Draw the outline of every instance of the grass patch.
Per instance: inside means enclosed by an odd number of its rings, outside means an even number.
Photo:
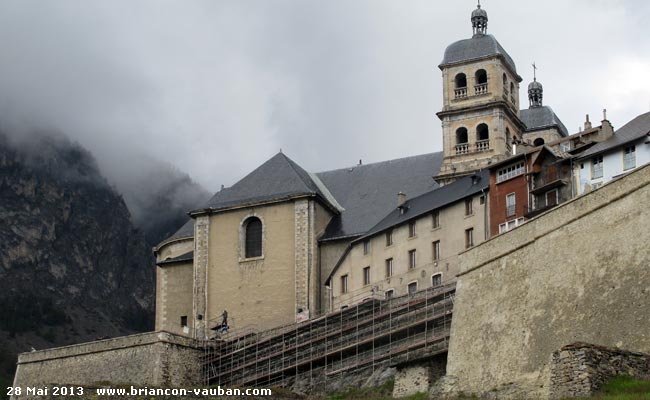
[[[650,381],[644,381],[638,380],[628,377],[620,376],[622,377],[616,377],[609,381],[594,398],[600,400],[650,400]]]
[[[353,388],[342,392],[330,394],[324,398],[328,400],[385,400],[392,399],[392,393],[394,384],[394,380],[391,379],[379,387],[363,388]],[[409,397],[404,399],[414,400]],[[421,398],[426,399],[426,396]]]

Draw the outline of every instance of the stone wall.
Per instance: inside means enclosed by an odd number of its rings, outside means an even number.
[[[582,343],[576,343],[564,347],[552,355],[550,393],[551,399],[557,399],[579,397],[588,397],[597,392],[610,379],[617,376],[628,376],[643,380],[650,380],[650,355]]]
[[[200,384],[201,375],[199,358],[202,353],[194,340],[162,331],[134,335],[99,341],[20,354],[13,386],[30,387],[58,384],[89,385],[101,382],[109,382],[113,384],[129,384],[139,386],[165,386],[180,387]]]
[[[549,396],[551,354],[563,346],[577,341],[650,353],[650,320],[646,311],[650,308],[650,254],[647,247],[650,242],[650,210],[646,204],[650,194],[650,165],[585,195],[565,203],[511,231],[496,237],[460,255],[460,266],[449,350],[448,375],[458,380],[454,390],[469,393],[484,393],[493,389],[526,398],[544,398]]]

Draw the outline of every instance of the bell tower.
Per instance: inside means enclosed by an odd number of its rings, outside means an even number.
[[[447,47],[443,60],[439,67],[442,71],[443,85],[443,110],[436,114],[442,122],[444,160],[439,175],[434,178],[441,185],[449,183],[463,176],[471,174],[499,160],[511,155],[511,147],[513,139],[521,137],[521,133],[526,129],[519,117],[519,85],[522,79],[518,74],[513,60],[495,38],[487,33],[488,15],[479,3],[476,10],[472,11],[471,18],[473,34],[472,38],[456,42]]]

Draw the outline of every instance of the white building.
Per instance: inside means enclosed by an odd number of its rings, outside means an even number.
[[[579,195],[597,188],[614,179],[650,162],[650,111],[637,117],[615,132],[611,138],[596,144],[578,156],[575,162],[575,173],[577,193]]]

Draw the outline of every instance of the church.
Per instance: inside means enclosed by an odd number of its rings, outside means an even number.
[[[514,155],[522,148],[560,143],[570,134],[551,108],[543,105],[543,88],[536,78],[528,86],[528,104],[521,106],[519,94],[522,79],[511,56],[488,31],[488,13],[479,5],[471,14],[472,37],[449,44],[439,65],[443,81],[443,109],[436,114],[442,122],[443,151],[322,172],[309,172],[280,152],[230,187],[221,189],[202,208],[189,211],[190,219],[179,231],[156,246],[156,329],[201,339],[214,337],[226,314],[230,330],[263,330],[315,318],[369,298],[388,298],[455,281],[458,254],[490,238],[490,167]]]

